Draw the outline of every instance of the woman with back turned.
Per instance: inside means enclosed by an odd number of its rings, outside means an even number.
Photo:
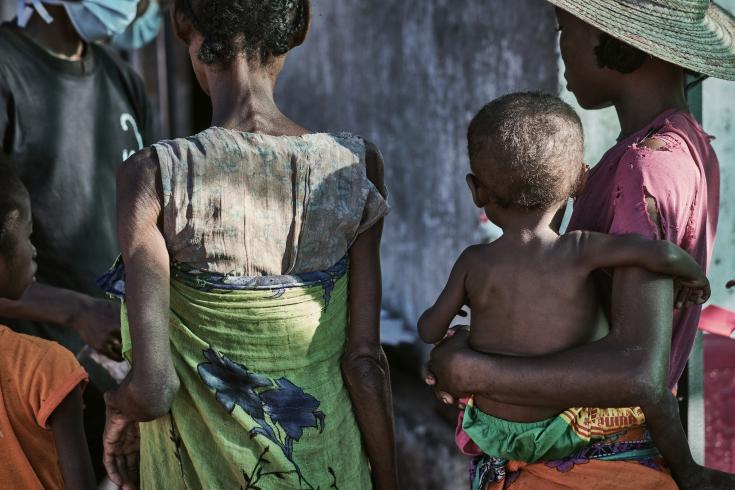
[[[107,395],[106,466],[114,483],[129,487],[166,488],[397,488],[397,482],[388,366],[379,341],[380,274],[379,249],[383,216],[387,213],[381,156],[374,146],[351,134],[314,134],[281,114],[274,101],[273,90],[288,51],[302,43],[309,28],[309,0],[176,0],[172,15],[178,36],[186,43],[197,79],[214,104],[211,128],[188,138],[161,142],[136,154],[125,163],[118,176],[118,231],[125,271],[125,350],[133,369],[117,391]],[[120,266],[108,275],[108,282],[119,290]]]

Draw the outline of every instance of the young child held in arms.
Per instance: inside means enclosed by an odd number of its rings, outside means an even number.
[[[72,353],[55,343],[15,333],[7,327],[0,325],[0,488],[43,489],[92,489],[96,487],[82,422],[82,390],[87,381],[87,375]],[[30,240],[32,226],[29,195],[19,180],[0,161],[0,300],[18,300],[32,283],[36,269],[34,248]]]
[[[608,321],[598,301],[591,273],[598,269],[635,266],[676,278],[691,303],[702,304],[709,296],[709,283],[697,263],[687,253],[668,241],[650,241],[638,236],[615,236],[590,232],[557,233],[568,198],[579,192],[584,181],[582,122],[572,108],[554,96],[535,93],[509,94],[490,103],[473,119],[468,132],[471,173],[466,178],[475,202],[504,233],[496,242],[468,247],[454,265],[447,284],[435,304],[422,315],[417,325],[423,342],[436,343],[443,339],[454,316],[466,303],[471,309],[470,346],[477,351],[515,356],[532,356],[558,352],[603,338],[609,331]],[[642,408],[574,408],[563,411],[541,407],[510,405],[477,396],[470,399],[463,415],[462,428],[483,453],[495,459],[499,469],[509,460],[531,463],[568,457],[596,440],[645,423]],[[683,431],[669,430],[667,426],[680,426],[679,420],[652,420],[662,415],[647,412],[653,435],[665,458],[682,462],[681,455],[690,455]]]

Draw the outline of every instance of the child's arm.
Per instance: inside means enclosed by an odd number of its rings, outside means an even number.
[[[96,488],[95,479],[85,435],[83,423],[83,405],[81,388],[77,386],[61,403],[49,418],[48,424],[52,431],[58,455],[60,467],[66,488],[83,490]]]
[[[431,344],[441,341],[447,333],[451,322],[467,302],[465,283],[467,255],[467,249],[458,259],[451,272],[447,283],[434,305],[425,311],[418,320],[418,329],[419,335],[424,342]]]
[[[99,352],[115,360],[122,360],[120,349],[120,337],[119,306],[108,300],[96,298],[74,291],[36,282],[26,291],[21,299],[14,301],[0,297],[0,317],[47,323],[76,331],[86,343]]]
[[[650,240],[638,235],[611,235],[599,233],[575,231],[567,235],[576,240],[576,249],[586,268],[593,269],[634,266],[643,268],[651,272],[672,276],[681,288],[677,293],[674,304],[677,308],[704,303],[711,294],[709,282],[698,263],[686,252],[671,242],[664,240]]]

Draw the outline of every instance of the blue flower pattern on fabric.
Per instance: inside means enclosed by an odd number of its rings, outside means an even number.
[[[249,432],[252,437],[261,436],[266,438],[279,448],[295,468],[292,472],[277,473],[281,475],[293,472],[307,488],[313,488],[304,478],[293,456],[293,445],[300,440],[305,429],[313,428],[323,432],[326,415],[319,409],[320,401],[289,380],[283,377],[274,381],[268,377],[254,373],[245,367],[210,348],[202,352],[207,361],[197,365],[197,372],[204,383],[215,391],[215,397],[228,413],[232,414],[236,406],[241,407],[258,425]],[[281,428],[286,437],[280,436],[277,427]],[[249,483],[253,478],[244,472]],[[258,460],[258,467],[265,461]]]
[[[251,372],[241,365],[232,361],[226,357],[218,355],[215,351],[209,349],[204,351],[204,356],[209,362],[200,364],[197,368],[200,377],[206,385],[215,390],[217,399],[230,414],[236,406],[239,406],[249,415],[255,419],[264,419],[264,412],[261,401],[256,389],[273,386],[269,378]]]
[[[294,441],[298,441],[302,437],[304,428],[315,428],[322,432],[325,421],[325,414],[317,409],[320,404],[318,400],[305,392],[285,378],[281,378],[276,381],[276,388],[262,393],[261,398],[264,403],[264,409],[269,415],[274,424],[281,425],[287,436],[285,442],[287,456],[292,457],[292,445]]]

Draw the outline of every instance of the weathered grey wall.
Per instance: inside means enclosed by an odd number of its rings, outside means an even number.
[[[16,2],[12,0],[0,0],[0,22],[7,20],[15,16],[16,11],[17,7],[16,6]]]
[[[721,169],[721,185],[720,216],[717,240],[711,265],[708,275],[712,284],[713,294],[710,302],[735,311],[735,289],[728,291],[723,287],[726,281],[735,278],[735,82],[711,79],[704,82],[703,91],[703,116],[705,129],[717,138],[712,142],[719,158]],[[735,14],[735,0],[719,0],[718,4]]]
[[[557,90],[557,72],[553,10],[541,0],[387,0],[375,1],[341,0],[314,0],[313,29],[305,45],[293,52],[279,84],[277,100],[288,115],[315,130],[347,130],[361,134],[379,144],[386,160],[386,177],[391,193],[392,214],[387,218],[383,244],[384,305],[402,316],[409,325],[436,298],[458,253],[478,237],[478,210],[474,208],[463,179],[468,169],[465,137],[466,127],[474,113],[493,98],[506,92],[527,89]]]

